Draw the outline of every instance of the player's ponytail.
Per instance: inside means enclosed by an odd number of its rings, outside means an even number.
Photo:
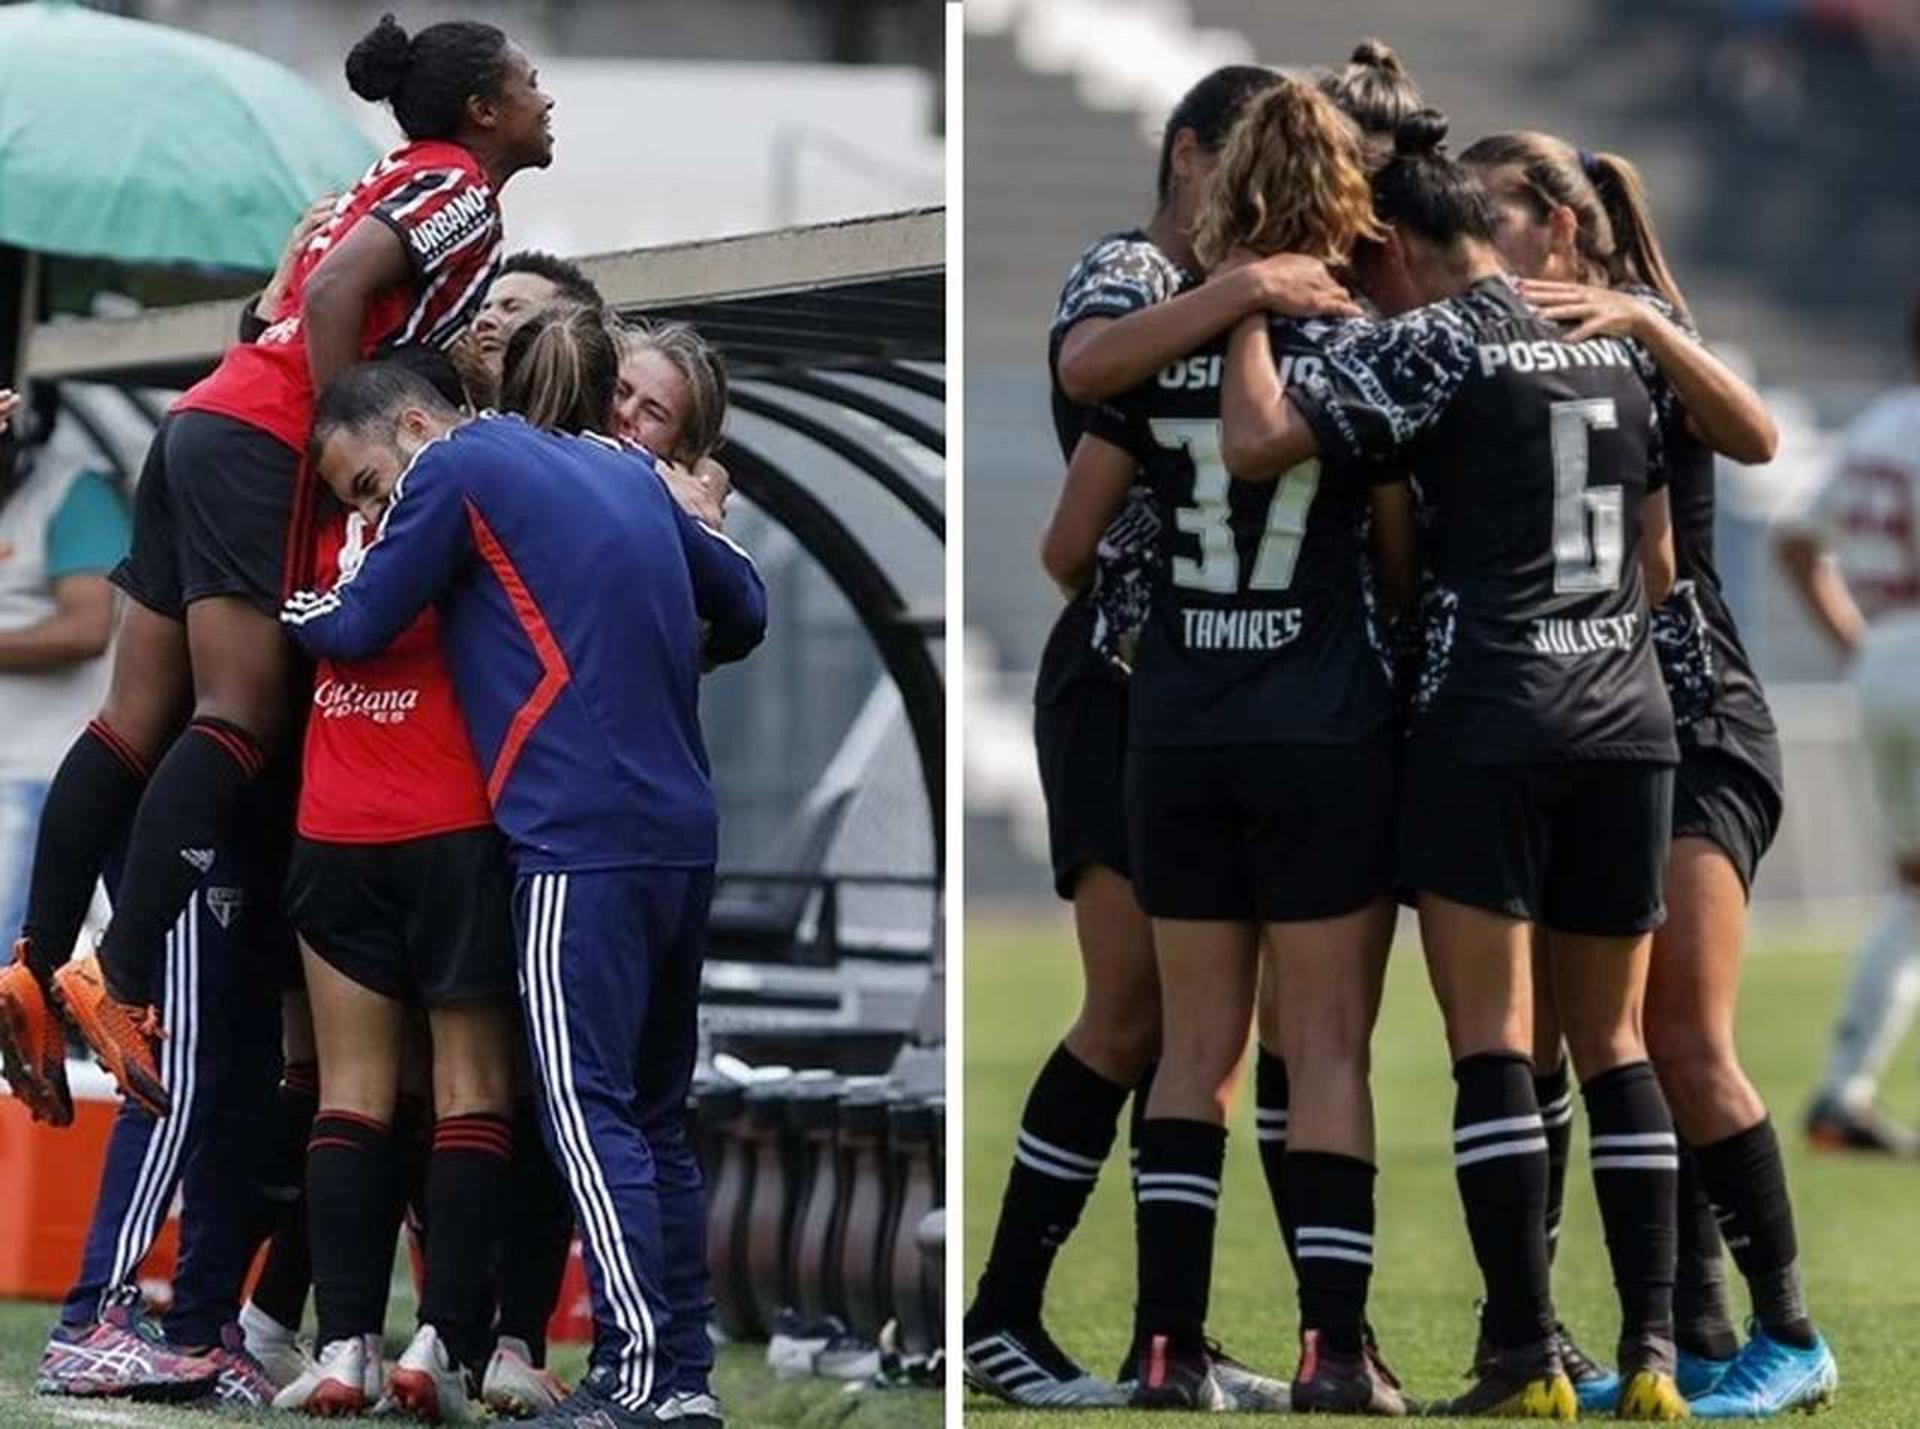
[[[1437,244],[1450,246],[1465,238],[1492,243],[1495,227],[1492,202],[1474,172],[1448,154],[1445,142],[1449,127],[1446,116],[1428,107],[1409,116],[1395,131],[1393,156],[1373,174],[1371,186],[1375,212],[1382,223],[1412,231]]]
[[[1664,257],[1644,183],[1636,167],[1623,157],[1612,153],[1583,153],[1579,157],[1611,224],[1615,247],[1608,278],[1615,283],[1637,283],[1658,293],[1684,315],[1687,311],[1685,301]]]
[[[573,434],[606,430],[617,390],[619,358],[618,344],[602,312],[582,305],[562,304],[534,314],[515,330],[505,350],[501,395],[502,409],[520,414],[534,426]]]
[[[1612,283],[1637,283],[1653,288],[1684,314],[1687,306],[1662,254],[1644,187],[1634,166],[1615,154],[1592,154],[1552,135],[1527,130],[1491,135],[1476,142],[1461,156],[1464,162],[1490,174],[1509,172],[1520,196],[1533,209],[1536,219],[1544,222],[1555,207],[1564,206],[1575,215],[1575,251],[1594,275]]]
[[[467,102],[474,97],[497,97],[505,74],[508,38],[498,27],[468,20],[432,24],[411,37],[390,12],[353,46],[345,61],[346,79],[355,94],[371,102],[390,102],[396,120],[409,140],[453,140],[466,122]]]
[[[1227,65],[1214,70],[1193,85],[1175,106],[1163,127],[1157,182],[1157,201],[1163,209],[1173,198],[1173,153],[1180,132],[1191,130],[1202,150],[1217,152],[1249,99],[1278,82],[1280,76],[1271,69],[1254,65]]]
[[[1360,127],[1367,139],[1370,155],[1377,160],[1386,159],[1394,133],[1404,121],[1423,106],[1420,90],[1393,49],[1378,39],[1365,39],[1355,47],[1345,68],[1325,73],[1318,81],[1319,89]]]
[[[1307,254],[1335,264],[1346,261],[1355,242],[1380,236],[1368,191],[1365,162],[1358,131],[1324,94],[1307,82],[1287,77],[1252,100],[1229,134],[1207,188],[1193,233],[1194,251],[1204,265],[1212,268],[1238,246],[1264,256],[1284,252]]]

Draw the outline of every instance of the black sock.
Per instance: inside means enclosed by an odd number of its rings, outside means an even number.
[[[1227,1135],[1225,1129],[1203,1121],[1153,1117],[1142,1124],[1139,1193],[1140,1262],[1139,1266],[1140,1332],[1166,1336],[1175,1352],[1194,1352],[1202,1349],[1210,1289],[1218,1201]]]
[[[1286,1173],[1287,1222],[1293,1229],[1302,1330],[1318,1330],[1326,1346],[1342,1355],[1357,1355],[1363,1350],[1363,1331],[1374,1250],[1376,1168],[1366,1161],[1340,1154],[1296,1151],[1288,1153]]]
[[[213,859],[214,850],[233,836],[248,788],[266,765],[266,754],[250,733],[222,719],[195,718],[157,764],[133,822],[124,874],[110,924],[100,946],[101,967],[111,993],[121,1001],[143,1003],[165,945],[164,941]]]
[[[1702,1185],[1691,1149],[1681,1145],[1677,1190],[1678,1225],[1675,1297],[1675,1341],[1678,1348],[1708,1359],[1728,1359],[1738,1352],[1739,1340],[1730,1317],[1723,1262],[1723,1244],[1713,1212]]]
[[[1621,1304],[1623,1345],[1649,1338],[1672,1341],[1677,1209],[1678,1145],[1670,1115],[1651,1063],[1642,1061],[1613,1068],[1582,1084],[1588,1118],[1591,1167],[1614,1280]]]
[[[476,1372],[483,1370],[492,1346],[492,1326],[506,1202],[507,1173],[512,1137],[510,1122],[498,1115],[474,1114],[442,1118],[434,1129],[427,1195],[432,1232],[427,1249],[425,1288],[419,1316],[420,1323],[433,1325],[455,1361]]]
[[[311,1282],[306,1191],[306,1157],[318,1100],[317,1066],[313,1061],[287,1064],[278,1093],[273,1149],[263,1177],[262,1194],[266,1234],[270,1237],[267,1255],[250,1297],[253,1304],[287,1329],[299,1328]]]
[[[392,1131],[397,1172],[395,1183],[400,1219],[410,1218],[423,1243],[428,1231],[428,1184],[436,1124],[432,1106],[428,1099],[409,1093],[402,1093],[397,1100]]]
[[[1546,1218],[1549,1264],[1556,1254],[1563,1214],[1567,1172],[1572,1136],[1573,1102],[1567,1058],[1563,1052],[1554,1068],[1547,1074],[1534,1076],[1533,1083],[1547,1142],[1548,1170],[1548,1193]]]
[[[1285,1188],[1288,1161],[1289,1087],[1286,1065],[1281,1058],[1261,1047],[1257,1049],[1255,1114],[1257,1146],[1263,1173],[1285,1252],[1298,1280],[1299,1273],[1290,1204]]]
[[[542,1139],[535,1104],[529,1097],[517,1103],[513,1131],[513,1151],[508,1173],[514,1228],[503,1249],[497,1335],[523,1340],[536,1367],[545,1365],[546,1330],[558,1299],[574,1229],[574,1216],[569,1193]]]
[[[317,1319],[316,1350],[339,1339],[382,1332],[393,1254],[394,1163],[392,1134],[386,1125],[355,1114],[323,1109],[315,1119],[308,1157],[309,1209],[314,1295]]]
[[[130,824],[152,770],[143,757],[98,718],[88,724],[70,748],[47,791],[38,830],[22,932],[28,940],[28,963],[44,985],[71,955],[107,857]]]
[[[1114,1140],[1119,1116],[1130,1090],[1101,1078],[1063,1046],[1057,1047],[1036,1078],[1024,1108],[1011,1167],[990,1252],[975,1293],[974,1312],[981,1321],[1020,1326],[1038,1323],[1045,1286],[1058,1250],[1076,1226]]]
[[[1797,1239],[1779,1144],[1769,1118],[1727,1139],[1692,1149],[1702,1184],[1714,1207],[1726,1245],[1749,1287],[1755,1316],[1770,1335],[1802,1348],[1812,1347],[1816,1337],[1808,1313],[1797,1265]]]
[[[1149,1064],[1133,1092],[1129,1110],[1128,1145],[1129,1190],[1137,1266],[1144,1240],[1139,1193],[1139,1181],[1142,1137],[1157,1066],[1155,1062]],[[1116,1377],[1123,1380],[1132,1374],[1140,1346],[1138,1337],[1141,1320],[1140,1286],[1136,1277],[1136,1291],[1133,1312],[1135,1335],[1129,1345],[1124,1363],[1127,1367]]]
[[[1530,1060],[1516,1053],[1482,1053],[1455,1062],[1456,1097],[1453,1123],[1457,1182],[1476,1259],[1485,1285],[1484,1332],[1492,1346],[1503,1350],[1536,1344],[1547,1337],[1552,1321],[1545,1222],[1548,1171],[1546,1141],[1534,1094]]]

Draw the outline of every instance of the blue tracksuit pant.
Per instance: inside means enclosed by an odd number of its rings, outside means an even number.
[[[280,1056],[278,1001],[274,974],[250,954],[242,879],[230,851],[222,849],[170,934],[151,994],[168,1034],[158,1053],[163,1081],[173,1098],[170,1114],[157,1120],[130,1102],[122,1102],[111,1132],[79,1275],[61,1307],[64,1324],[91,1324],[111,1302],[139,1298],[134,1272],[152,1245],[177,1189],[183,1197],[180,1249],[164,1331],[175,1344],[197,1346],[216,1342],[220,1326],[234,1319],[253,1241],[261,1149],[267,1144]],[[117,867],[109,871],[109,888],[117,887]]]
[[[697,1051],[697,1012],[707,916],[713,882],[712,869],[637,868],[519,876],[513,908],[521,952],[520,982],[548,1146],[569,1187],[582,1234],[595,1326],[591,1365],[617,1401],[633,1409],[677,1391],[705,1392],[712,1361],[701,1173],[685,1130],[685,1107]]]

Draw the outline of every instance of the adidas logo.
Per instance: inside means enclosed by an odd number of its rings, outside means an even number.
[[[215,860],[215,852],[211,849],[182,848],[180,852],[181,857],[191,866],[203,874],[209,871]]]

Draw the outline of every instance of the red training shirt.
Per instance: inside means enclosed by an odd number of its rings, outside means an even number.
[[[381,654],[351,664],[320,660],[315,671],[313,706],[306,728],[297,826],[300,836],[321,842],[363,844],[393,842],[491,825],[493,820],[484,782],[456,702],[450,673],[442,653],[437,613],[429,607]],[[318,532],[315,556],[327,588],[356,567],[372,537],[360,515],[335,513]]]
[[[334,244],[365,216],[387,225],[403,240],[413,269],[410,278],[375,295],[367,307],[361,330],[360,356],[364,359],[402,345],[444,348],[469,324],[497,267],[502,231],[499,207],[487,178],[469,150],[445,141],[425,141],[405,145],[377,161],[337,204],[332,216],[301,252],[279,312],[259,314],[271,325],[255,342],[229,347],[216,370],[177,399],[173,409],[215,412],[267,432],[299,452],[305,448],[314,400],[301,313],[305,283]]]

